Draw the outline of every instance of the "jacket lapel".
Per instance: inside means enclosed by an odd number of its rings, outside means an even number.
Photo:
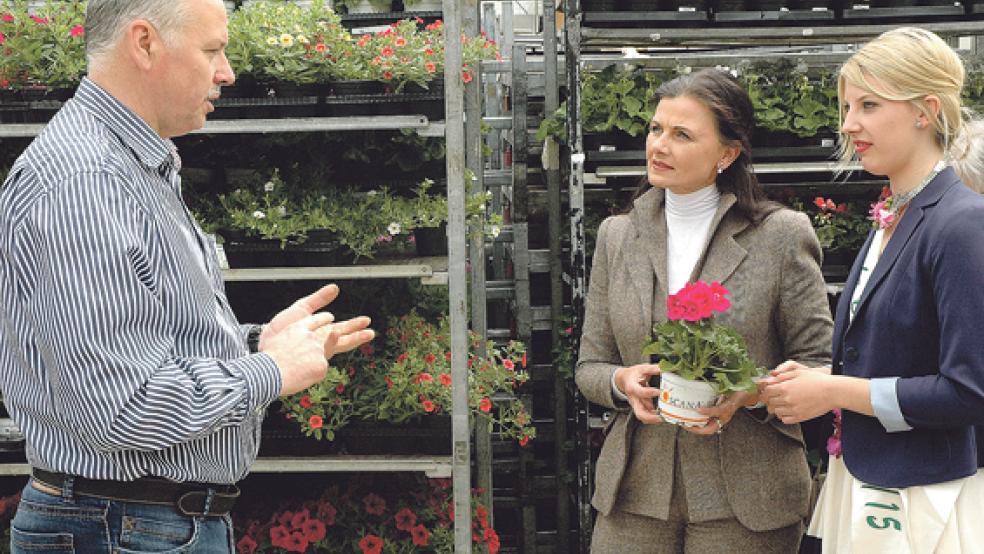
[[[736,201],[736,197],[730,193],[721,194],[718,208],[712,221],[708,235],[700,258],[694,268],[690,278],[691,282],[702,280],[709,283],[715,282],[722,283],[732,274],[747,255],[747,251],[733,238],[749,225],[749,221],[742,217],[729,215],[729,211]]]
[[[866,287],[861,296],[854,320],[857,320],[867,301],[875,290],[883,281],[885,277],[895,264],[901,252],[924,217],[924,210],[937,202],[949,186],[958,180],[952,168],[944,168],[926,188],[913,199],[903,215],[887,245],[878,260]],[[870,248],[879,248],[878,244],[871,243]]]
[[[834,316],[834,330],[832,355],[835,362],[840,358],[840,347],[850,323],[850,304],[861,273],[861,267],[869,249],[874,247],[873,242],[874,233],[869,231],[869,235],[853,263],[843,289],[840,294]],[[833,369],[837,372],[836,363]]]
[[[666,294],[667,272],[666,250],[667,230],[663,210],[664,194],[661,189],[652,189],[635,200],[631,216],[636,235],[627,237],[626,259],[629,264],[629,270],[638,295],[646,324],[651,325],[654,321],[661,320],[666,314],[653,313],[654,293],[662,296]]]

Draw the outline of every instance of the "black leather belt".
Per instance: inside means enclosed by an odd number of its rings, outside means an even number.
[[[190,516],[223,516],[230,513],[240,492],[236,485],[222,485],[192,482],[180,483],[158,478],[145,477],[130,481],[95,480],[32,468],[32,478],[40,483],[63,491],[67,479],[72,476],[72,491],[76,494],[109,500],[173,506],[181,513]],[[205,506],[210,488],[214,491],[206,514]]]

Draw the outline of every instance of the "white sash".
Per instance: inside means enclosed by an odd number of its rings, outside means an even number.
[[[895,490],[868,486],[853,477],[848,471],[842,459],[831,457],[826,479],[807,533],[822,538],[822,553],[834,554],[984,554],[984,469],[972,476],[942,483]]]

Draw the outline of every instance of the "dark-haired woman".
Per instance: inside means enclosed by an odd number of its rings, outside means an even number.
[[[657,89],[657,105],[646,142],[647,182],[627,214],[610,217],[601,224],[594,259],[576,376],[578,388],[590,401],[616,411],[598,460],[593,505],[598,511],[592,544],[593,553],[697,553],[746,552],[788,554],[797,550],[809,501],[810,481],[799,427],[766,417],[753,394],[731,394],[708,412],[712,421],[704,428],[682,428],[663,422],[653,404],[659,390],[649,383],[660,371],[640,353],[654,322],[666,320],[666,298],[690,281],[719,282],[731,291],[732,309],[716,317],[737,329],[747,341],[752,359],[769,369],[786,359],[816,365],[829,362],[832,324],[819,263],[821,250],[807,217],[767,201],[750,165],[749,134],[753,125],[753,108],[745,90],[722,70],[705,70],[676,78]]]

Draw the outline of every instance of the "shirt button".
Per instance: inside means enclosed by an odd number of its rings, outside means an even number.
[[[854,362],[858,360],[859,356],[858,350],[852,347],[848,347],[845,351],[844,357],[847,362]]]

